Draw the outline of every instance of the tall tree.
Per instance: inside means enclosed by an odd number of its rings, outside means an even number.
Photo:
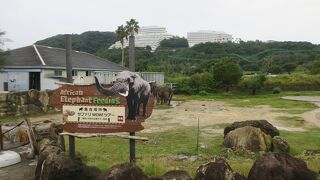
[[[122,65],[124,68],[124,41],[125,39],[128,40],[128,32],[126,28],[122,25],[120,26],[118,26],[117,30],[115,32],[117,36],[117,38],[120,42],[121,43],[122,57],[121,55],[122,59]]]
[[[126,29],[129,34],[129,67],[130,71],[135,71],[135,33],[138,33],[139,26],[137,21],[134,19],[130,19],[130,20],[126,22]]]
[[[226,92],[229,92],[230,87],[237,84],[240,80],[242,76],[242,71],[239,65],[234,59],[230,58],[222,58],[221,60],[216,63],[213,67],[213,78],[218,84],[219,85],[224,87]]]

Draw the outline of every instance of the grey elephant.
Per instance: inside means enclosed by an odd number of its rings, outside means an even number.
[[[160,86],[155,83],[151,83],[151,89],[152,93],[157,100],[157,103],[170,105],[171,100],[173,95],[173,89],[165,85]]]
[[[141,115],[139,114],[139,110],[141,103],[143,106],[143,116],[146,116],[146,109],[149,97],[151,94],[151,88],[148,82],[142,79],[138,74],[128,71],[123,71],[117,75],[116,81],[112,87],[108,88],[103,88],[100,84],[97,78],[95,77],[96,86],[98,91],[103,94],[107,96],[113,96],[118,95],[118,94],[126,97],[128,109],[128,115],[127,119],[134,120],[136,119],[136,115]]]

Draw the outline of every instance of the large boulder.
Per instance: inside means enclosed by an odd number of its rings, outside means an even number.
[[[82,180],[95,180],[100,173],[100,170],[96,168],[92,167],[88,167],[85,165],[79,160],[71,160],[67,155],[66,157],[65,153],[61,153],[59,154],[49,154],[43,163],[40,175],[40,179],[43,180],[67,180],[71,179]]]
[[[263,151],[270,151],[272,147],[272,140],[271,136],[264,133],[261,129],[250,126],[246,126],[244,127],[238,128],[228,133],[225,138],[223,142],[223,144],[226,148],[230,148],[234,150],[246,150],[254,152]]]
[[[97,179],[98,180],[146,180],[148,179],[146,175],[144,175],[143,171],[137,166],[133,164],[129,163],[124,163],[122,164],[118,164],[111,167],[104,172],[99,175]]]
[[[277,180],[317,180],[317,175],[314,171],[309,170],[305,162],[290,155],[286,153],[268,153],[263,156],[257,159],[254,164],[250,171],[248,176],[248,180],[257,180],[255,179],[264,180],[268,180],[272,179]]]
[[[163,180],[192,180],[192,178],[186,171],[182,170],[172,170],[167,172],[162,176],[161,180],[162,179]]]
[[[41,178],[43,164],[47,158],[50,154],[53,155],[53,154],[56,155],[60,154],[63,151],[58,146],[50,145],[50,141],[49,139],[45,139],[41,141],[40,142],[39,152],[40,154],[37,163],[34,180],[40,180]]]
[[[282,137],[278,136],[274,136],[272,139],[272,151],[275,152],[281,152],[288,153],[290,149],[290,147],[286,139]]]
[[[234,173],[230,166],[229,165],[224,158],[218,157],[216,158],[215,158],[210,162],[199,166],[197,170],[195,179],[198,180],[240,180],[245,179],[245,178],[237,173]]]
[[[271,137],[278,136],[279,136],[280,133],[279,133],[278,129],[268,122],[269,121],[263,120],[247,120],[249,121],[245,121],[235,122],[231,124],[226,127],[225,126],[224,132],[224,136],[226,136],[229,132],[241,127],[250,126],[255,127],[260,129],[265,133],[271,136]]]

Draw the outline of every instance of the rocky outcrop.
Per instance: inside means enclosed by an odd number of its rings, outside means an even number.
[[[67,155],[66,157],[65,153],[61,153],[59,154],[49,154],[43,163],[40,175],[40,179],[43,180],[65,180],[69,179],[86,180],[95,180],[100,173],[100,170],[96,168],[92,167],[88,167],[85,165],[79,160],[71,160]]]
[[[231,124],[226,127],[225,126],[224,132],[224,136],[226,136],[229,132],[241,127],[250,126],[261,129],[264,133],[271,136],[271,137],[278,136],[279,136],[279,132],[277,128],[276,128],[271,124],[268,121],[264,120],[250,120],[246,121],[243,121],[235,122]]]
[[[224,158],[218,157],[214,159],[211,162],[201,165],[197,170],[195,179],[198,180],[236,180],[234,179],[241,180],[246,178],[236,173],[235,174],[229,165]]]
[[[123,163],[125,164],[121,164],[115,165],[111,167],[104,172],[99,175],[97,179],[98,180],[146,180],[148,179],[146,175],[144,175],[143,171],[137,166],[133,164],[127,163]]]
[[[192,180],[192,178],[186,171],[182,170],[171,170],[173,171],[169,171],[164,174],[161,179],[164,180]]]
[[[48,112],[52,109],[54,109],[49,105],[50,97],[49,99],[50,94],[54,91],[50,90],[40,91],[35,90],[31,90],[22,92],[13,92],[0,94],[0,117],[11,116],[18,116],[42,112]]]
[[[264,180],[268,180],[272,179],[279,180],[316,180],[318,175],[314,172],[308,169],[306,163],[299,159],[293,157],[288,154],[284,153],[268,153],[261,157],[256,160],[248,175],[248,180],[257,180],[255,179]]]
[[[286,139],[280,136],[274,136],[272,139],[272,151],[275,152],[281,152],[288,153],[290,149],[290,147]]]
[[[246,126],[244,127],[238,128],[228,133],[225,138],[223,142],[223,144],[226,148],[230,148],[234,150],[248,150],[253,152],[264,151],[270,151],[272,147],[272,140],[271,136],[264,133],[261,129],[250,126]]]

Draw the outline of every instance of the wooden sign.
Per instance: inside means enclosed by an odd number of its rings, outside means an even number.
[[[56,108],[62,110],[65,119],[64,130],[71,133],[79,132],[80,133],[102,133],[125,132],[134,132],[143,130],[145,128],[140,124],[151,115],[153,107],[154,101],[149,84],[145,81],[141,80],[146,87],[142,89],[134,89],[138,79],[133,83],[128,80],[128,82],[117,82],[112,86],[102,86],[96,78],[96,83],[91,85],[68,85],[70,84],[63,85],[53,92],[50,98],[50,104]],[[114,91],[116,86],[118,88],[118,92]],[[143,91],[142,94],[138,94],[139,90]]]

